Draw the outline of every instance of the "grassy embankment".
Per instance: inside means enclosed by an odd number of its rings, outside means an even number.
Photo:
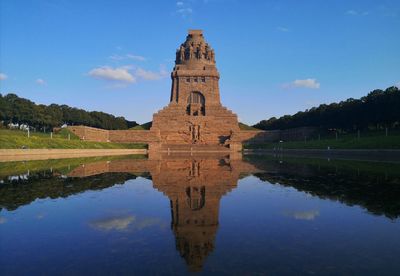
[[[275,148],[292,149],[326,149],[330,146],[330,149],[400,149],[400,131],[389,131],[388,135],[387,137],[384,130],[379,132],[369,132],[361,133],[359,138],[357,133],[338,135],[338,138],[334,137],[323,137],[300,141],[283,141],[282,143],[276,142],[244,145],[244,148],[249,149],[271,149]]]
[[[239,126],[240,130],[261,130],[256,128],[255,128],[246,124],[239,122]]]
[[[119,143],[103,142],[98,142],[82,141],[77,136],[66,129],[61,130],[58,134],[53,134],[53,138],[50,137],[50,133],[31,132],[29,138],[26,131],[0,129],[0,149],[20,149],[24,147],[32,149],[142,149],[147,147],[146,144]],[[70,139],[67,138],[69,134]]]

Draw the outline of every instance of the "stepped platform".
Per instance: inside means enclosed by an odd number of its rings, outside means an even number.
[[[230,153],[230,148],[225,146],[219,145],[215,145],[193,144],[163,144],[161,147],[161,152],[180,153],[205,153],[226,152]]]

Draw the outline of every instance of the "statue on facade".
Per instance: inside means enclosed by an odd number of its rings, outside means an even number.
[[[180,60],[182,63],[185,59],[185,49],[183,45],[181,45],[180,48],[179,52],[180,54]]]
[[[205,47],[203,43],[201,41],[198,48],[198,57],[199,59],[203,59],[203,58],[205,51]]]
[[[196,50],[196,57],[197,59],[201,59],[201,50],[199,46],[198,46]]]
[[[189,49],[188,54],[189,52],[189,59],[192,59],[193,58],[194,50],[193,46],[191,44],[188,49]]]
[[[205,49],[204,53],[205,51],[204,55],[206,60],[209,60],[210,59],[209,52],[209,46],[207,45],[206,44]]]
[[[190,131],[193,144],[194,143],[198,142],[200,139],[200,126],[198,125],[191,125],[190,127]]]
[[[199,125],[195,125],[194,128],[194,140],[196,143],[199,139],[200,126]]]
[[[211,48],[210,53],[210,61],[215,62],[215,57],[214,52]]]

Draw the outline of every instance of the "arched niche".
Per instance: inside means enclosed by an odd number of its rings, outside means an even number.
[[[204,116],[205,114],[205,98],[203,94],[201,92],[197,91],[192,91],[189,95],[187,101],[187,114],[193,116]]]
[[[205,187],[203,186],[199,187],[187,187],[186,190],[187,199],[187,203],[190,208],[190,209],[194,211],[199,210],[204,207],[205,201]]]

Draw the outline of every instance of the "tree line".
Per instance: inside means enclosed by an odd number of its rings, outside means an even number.
[[[385,128],[400,128],[400,89],[394,86],[384,90],[378,89],[374,90],[367,95],[359,99],[350,98],[339,103],[323,104],[305,111],[300,111],[293,115],[286,115],[279,118],[273,117],[267,120],[263,120],[254,125],[254,127],[265,130],[286,129],[301,127],[314,127],[327,130],[332,129],[348,132],[359,130],[377,130]]]
[[[4,96],[0,94],[0,119],[5,125],[11,123],[26,124],[38,130],[43,129],[51,130],[54,127],[59,127],[64,124],[71,125],[83,125],[112,130],[113,129],[127,129],[139,125],[134,121],[127,120],[123,117],[116,117],[110,114],[102,112],[94,111],[89,112],[84,110],[64,105],[51,104],[51,105],[36,104],[28,99],[22,98],[14,94],[8,94]]]

